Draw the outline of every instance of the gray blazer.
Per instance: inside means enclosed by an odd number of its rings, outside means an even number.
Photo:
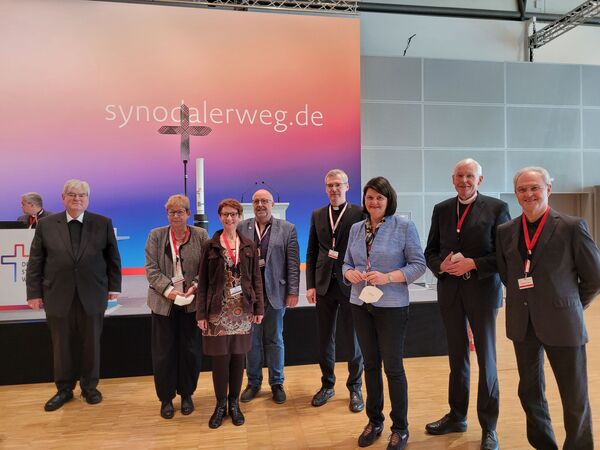
[[[286,298],[288,294],[299,295],[299,282],[300,272],[299,249],[296,230],[293,224],[284,220],[273,218],[267,253],[265,259],[265,282],[264,289],[271,305],[275,309],[280,309],[286,306]],[[255,218],[243,220],[238,226],[238,232],[254,242],[255,224]]]
[[[166,289],[172,285],[171,280],[174,274],[173,259],[165,252],[169,245],[169,225],[151,230],[146,243],[145,251],[146,259],[145,266],[146,274],[149,284],[147,304],[153,313],[164,316],[169,316],[173,303],[163,295]],[[198,278],[202,244],[208,239],[208,232],[200,227],[189,226],[191,232],[189,241],[180,248],[180,253],[186,288],[197,282]],[[189,313],[196,311],[196,302],[194,301],[185,307],[185,311]]]
[[[555,346],[580,346],[586,343],[588,338],[582,311],[587,307],[600,291],[600,252],[589,234],[586,223],[582,218],[567,216],[551,210],[544,228],[534,249],[531,271],[534,283],[534,288],[519,290],[518,279],[524,277],[524,263],[518,246],[522,226],[521,216],[498,227],[496,253],[500,278],[507,288],[506,305],[506,325],[508,338],[518,342],[524,340],[530,318],[537,337],[543,344]]]

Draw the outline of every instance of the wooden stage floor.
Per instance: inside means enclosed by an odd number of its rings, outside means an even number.
[[[53,383],[0,386],[0,449],[167,449],[171,448],[226,449],[357,449],[356,440],[367,421],[365,413],[352,414],[347,408],[348,397],[344,382],[346,368],[338,363],[336,371],[339,377],[335,397],[323,407],[315,408],[310,405],[311,397],[320,385],[320,372],[317,365],[286,367],[286,390],[289,400],[281,406],[272,402],[268,385],[252,403],[242,405],[246,418],[245,426],[235,427],[227,418],[222,427],[216,430],[208,429],[207,421],[215,407],[210,373],[202,373],[194,399],[197,409],[190,417],[179,414],[179,399],[175,401],[176,415],[171,421],[159,417],[159,407],[151,376],[102,380],[99,387],[104,395],[104,402],[91,407],[75,392],[76,398],[56,412],[45,413],[42,405],[55,391]],[[472,390],[468,432],[436,437],[425,434],[424,427],[427,422],[439,419],[447,411],[446,394],[448,368],[446,356],[405,359],[409,388],[409,450],[479,449],[480,431],[475,412],[477,373],[476,361],[473,362],[471,384]],[[501,399],[501,408],[498,429],[501,448],[515,450],[530,448],[525,437],[525,419],[517,395],[517,375],[514,354],[504,332],[504,309],[498,316],[498,359]],[[600,444],[600,306],[594,304],[586,313],[590,342],[588,346],[588,369],[596,442]],[[557,438],[561,445],[564,438],[561,406],[553,376],[547,364],[547,394]],[[385,449],[389,436],[389,405],[386,405],[386,431],[371,448]]]

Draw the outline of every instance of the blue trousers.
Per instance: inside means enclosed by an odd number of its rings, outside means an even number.
[[[248,385],[255,387],[261,386],[263,378],[262,374],[262,370],[266,359],[269,375],[269,385],[283,385],[284,381],[284,363],[285,357],[283,335],[283,321],[286,309],[287,308],[275,309],[266,301],[265,313],[261,324],[253,324],[252,337],[252,347],[246,357],[246,369],[248,380]]]

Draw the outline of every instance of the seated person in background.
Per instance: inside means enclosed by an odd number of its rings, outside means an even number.
[[[30,192],[22,195],[21,198],[21,207],[24,214],[16,220],[23,222],[29,229],[36,229],[37,221],[42,218],[52,214],[53,213],[43,209],[43,201],[41,195],[35,192]]]

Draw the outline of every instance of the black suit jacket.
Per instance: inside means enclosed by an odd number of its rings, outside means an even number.
[[[312,212],[306,260],[306,271],[307,289],[316,288],[317,294],[321,296],[326,295],[333,272],[343,293],[349,297],[351,288],[343,282],[342,268],[347,247],[350,228],[355,223],[365,219],[360,206],[349,204],[336,231],[336,251],[340,253],[336,261],[327,255],[331,248],[332,236],[329,218],[329,205]]]
[[[534,283],[534,288],[519,290],[518,279],[524,277],[524,262],[519,249],[519,238],[522,226],[521,216],[499,227],[498,232],[497,258],[500,276],[507,289],[506,321],[507,337],[515,342],[524,340],[530,319],[538,339],[546,345],[559,346],[579,346],[585,344],[588,338],[583,317],[583,309],[588,306],[600,291],[600,253],[589,233],[586,222],[582,218],[567,216],[551,210],[533,252],[531,271]]]
[[[103,311],[107,308],[108,291],[121,292],[121,261],[111,219],[86,211],[84,215],[78,255],[73,254],[65,211],[42,219],[38,223],[31,246],[26,279],[27,299],[42,298],[47,315],[65,317],[68,313],[76,291],[86,312],[92,315]]]
[[[502,296],[501,283],[497,272],[496,253],[496,230],[497,226],[510,220],[508,204],[498,199],[479,194],[467,216],[463,225],[459,239],[456,230],[458,220],[456,211],[457,197],[450,198],[436,205],[433,211],[431,225],[425,255],[428,267],[437,278],[438,301],[442,304],[452,302],[456,297],[459,290],[464,300],[476,302],[490,308],[498,308],[502,306]],[[474,259],[477,269],[468,280],[446,274],[440,274],[440,265],[451,251],[455,253],[461,252],[465,257]]]
[[[26,215],[19,216],[17,220],[23,222],[28,228],[29,226],[29,220],[30,216],[28,214],[24,214]],[[43,210],[41,214],[39,214],[38,219],[39,220],[42,218],[52,215],[53,213],[49,211]],[[31,228],[36,228],[36,224]]]

